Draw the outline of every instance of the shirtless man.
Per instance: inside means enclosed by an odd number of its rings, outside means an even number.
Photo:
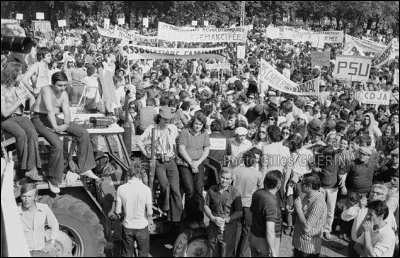
[[[37,58],[38,62],[34,63],[29,69],[26,73],[22,81],[26,88],[36,97],[40,91],[43,86],[49,85],[49,70],[48,66],[52,59],[51,54],[49,48],[43,47],[38,49],[37,54]],[[31,80],[32,84],[33,85],[28,81]]]
[[[90,170],[96,166],[93,154],[93,151],[88,131],[75,123],[71,122],[71,118],[68,95],[65,91],[68,82],[68,78],[64,72],[55,72],[51,78],[52,84],[47,86],[42,87],[39,93],[31,115],[31,119],[38,133],[42,135],[50,144],[50,154],[48,166],[48,182],[50,190],[54,193],[61,192],[58,186],[61,182],[63,177],[64,163],[63,146],[58,133],[65,132],[71,134],[77,142],[78,150],[77,148],[78,165],[73,160],[69,161],[69,169],[73,172],[87,176],[94,179],[100,179]],[[65,119],[60,119],[55,115],[63,113]]]

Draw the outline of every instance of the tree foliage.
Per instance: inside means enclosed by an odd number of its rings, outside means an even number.
[[[15,18],[16,13],[24,13],[24,20],[35,20],[35,12],[45,12],[45,20],[50,20],[55,27],[58,19],[66,19],[69,27],[81,27],[90,21],[95,22],[102,22],[104,18],[109,18],[115,25],[118,18],[125,17],[126,22],[132,27],[140,26],[142,17],[151,17],[153,27],[158,20],[178,25],[185,25],[190,24],[192,20],[197,20],[200,25],[205,20],[217,26],[234,24],[240,21],[240,1],[1,1],[1,8],[2,18]],[[284,18],[289,16],[292,21],[296,18],[300,18],[305,22],[318,22],[327,17],[330,21],[335,20],[337,24],[342,23],[347,26],[350,22],[353,28],[367,23],[369,28],[372,23],[386,23],[387,27],[398,28],[399,18],[399,1],[393,1],[273,1],[246,1],[246,23],[255,23],[259,22],[276,24]]]

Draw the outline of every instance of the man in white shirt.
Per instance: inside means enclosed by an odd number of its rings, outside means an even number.
[[[392,228],[386,220],[390,213],[385,201],[378,200],[368,204],[368,209],[367,220],[362,224],[364,232],[357,240],[354,248],[359,255],[363,257],[393,257],[395,244],[395,234]]]
[[[350,208],[343,211],[341,215],[341,219],[345,221],[349,221],[354,219],[351,231],[351,240],[348,246],[348,257],[357,256],[355,252],[355,244],[357,240],[361,235],[363,231],[362,225],[367,219],[368,210],[367,205],[367,201],[366,197],[362,197],[358,203]],[[388,190],[386,186],[378,184],[374,184],[371,189],[369,202],[373,202],[378,200],[385,201],[387,196]],[[396,229],[397,227],[395,219],[393,214],[394,213],[390,212],[384,219],[390,227]]]
[[[123,228],[122,237],[122,256],[127,257],[133,257],[135,248],[134,246],[136,241],[139,257],[148,257],[150,245],[149,231],[148,228],[149,221],[152,222],[152,194],[150,188],[142,182],[143,178],[142,168],[138,162],[129,168],[127,172],[130,179],[126,184],[120,186],[117,191],[117,199],[115,212],[119,217],[122,213],[122,208],[124,211],[124,216],[122,224]]]
[[[271,143],[264,146],[262,151],[263,151],[262,163],[263,167],[263,178],[268,171],[274,170],[278,170],[284,174],[284,169],[287,165],[290,157],[290,152],[288,147],[284,146],[281,141],[281,132],[280,128],[276,125],[270,125],[267,129],[268,135]]]
[[[248,140],[246,138],[248,131],[245,127],[239,127],[235,129],[235,137],[230,139],[231,143],[232,154],[231,159],[231,167],[234,168],[241,164],[242,162],[242,158],[245,152],[252,148],[252,143]]]

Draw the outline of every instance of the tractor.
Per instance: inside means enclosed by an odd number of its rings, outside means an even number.
[[[39,202],[48,204],[58,220],[60,225],[60,232],[56,242],[57,256],[72,256],[76,257],[97,256],[112,256],[112,244],[121,239],[121,223],[112,219],[114,212],[117,187],[127,182],[126,171],[133,162],[140,162],[147,173],[149,186],[153,189],[154,210],[153,220],[154,224],[149,225],[150,234],[158,234],[167,232],[170,228],[170,224],[161,216],[162,212],[159,208],[158,202],[160,190],[157,178],[154,178],[154,174],[151,170],[153,160],[148,161],[141,158],[140,152],[134,142],[138,135],[132,137],[132,150],[129,154],[123,139],[124,129],[114,123],[113,126],[105,128],[90,127],[87,129],[91,138],[97,165],[94,171],[102,180],[98,182],[92,179],[82,178],[68,185],[65,181],[60,185],[61,193],[56,195],[49,190],[47,182],[38,182],[37,187],[39,191]],[[206,229],[202,228],[191,230],[186,223],[181,223],[180,232],[173,249],[173,256],[177,257],[184,256],[209,256],[209,248]],[[217,183],[219,167],[219,163],[209,157],[206,168],[205,191],[210,186]],[[43,165],[42,173],[46,173],[46,166],[49,154],[47,141],[39,135],[39,150]],[[80,114],[75,116],[75,121],[87,127],[89,119],[108,119],[100,114]],[[63,141],[65,151],[73,159],[76,145],[68,135],[60,135]],[[1,146],[8,151],[15,150],[15,139],[3,133]],[[16,185],[14,193],[17,202],[21,201],[19,195],[21,185]],[[15,170],[18,174],[18,162],[14,154]]]

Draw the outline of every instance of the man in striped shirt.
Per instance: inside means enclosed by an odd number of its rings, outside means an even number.
[[[302,191],[306,194],[302,201],[299,197],[295,200],[295,207],[298,218],[296,221],[294,228],[293,242],[292,243],[294,247],[294,257],[318,257],[320,253],[322,241],[321,237],[327,214],[327,207],[323,193],[319,191],[321,184],[318,174],[313,173],[304,174],[301,184]]]

